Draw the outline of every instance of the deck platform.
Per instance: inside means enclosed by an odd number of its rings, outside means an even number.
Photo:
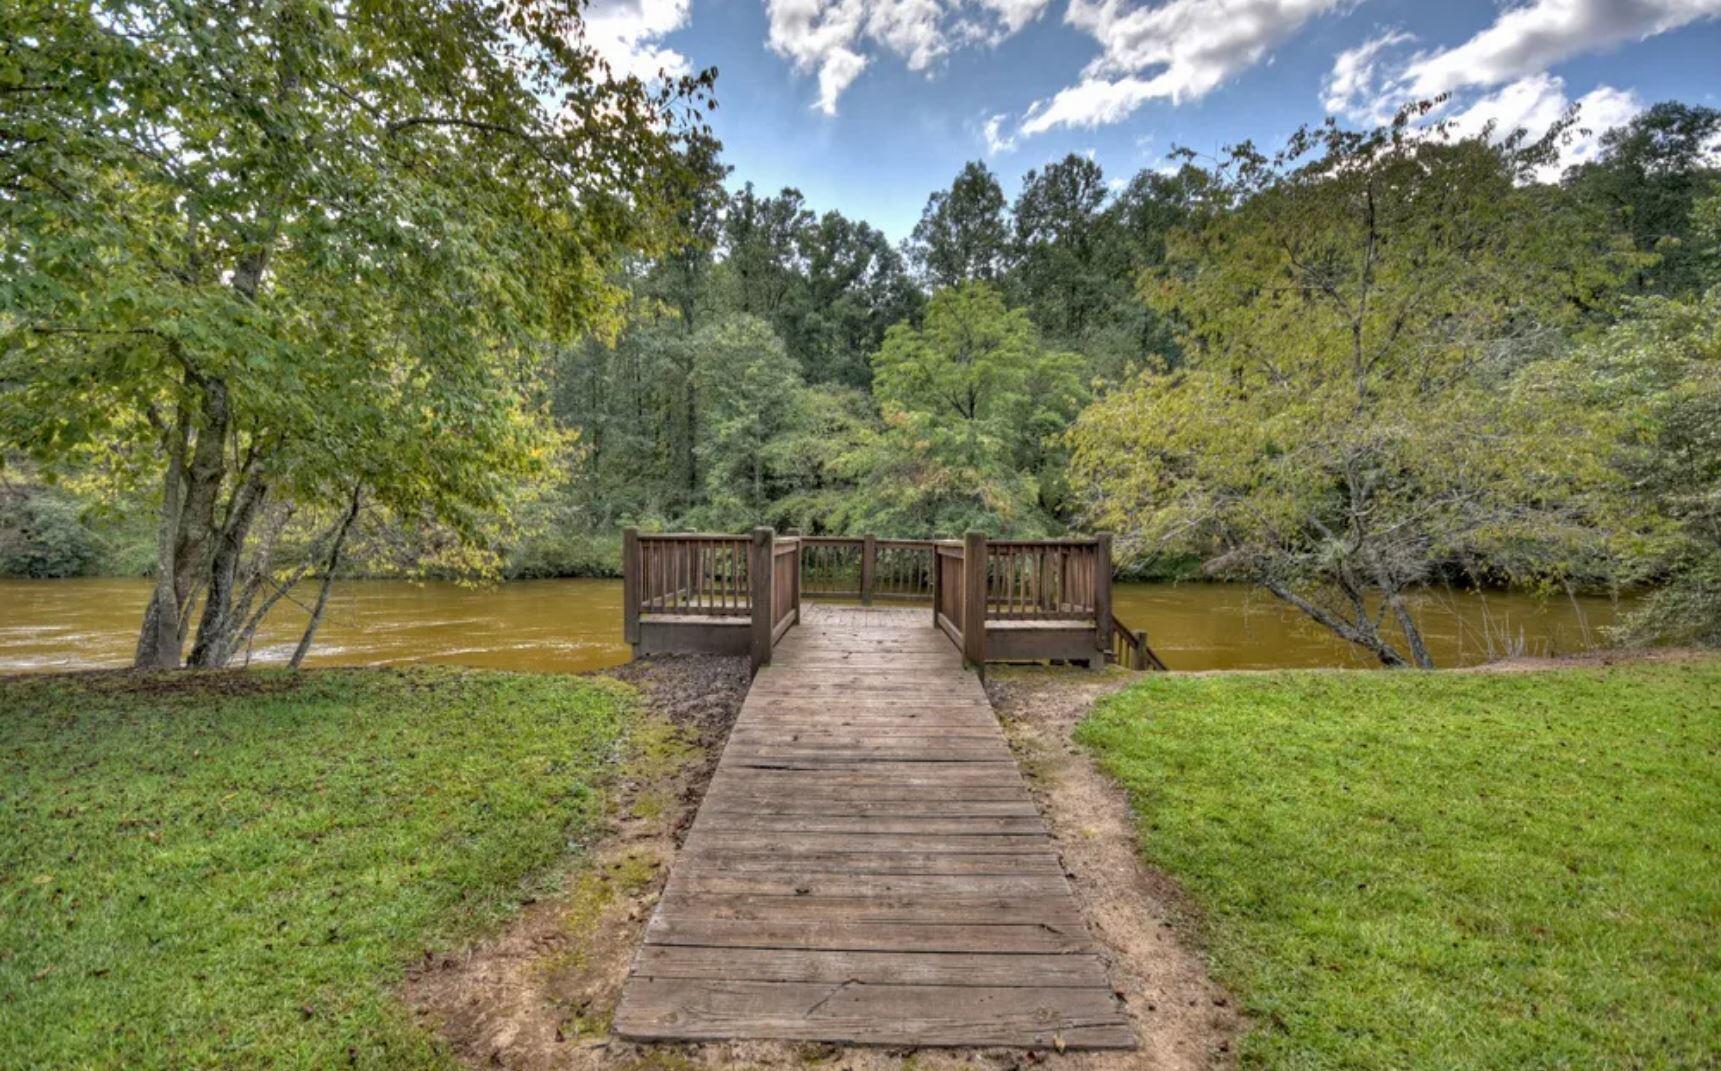
[[[613,1021],[617,1034],[639,1040],[788,1039],[899,1046],[1134,1047],[1133,1033],[980,682],[924,610],[809,607],[755,679],[643,941]]]

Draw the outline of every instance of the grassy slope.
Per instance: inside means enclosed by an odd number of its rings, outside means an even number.
[[[1245,1066],[1283,1068],[1713,1068],[1721,1065],[1721,662],[1529,674],[1299,673],[1154,679],[1103,702],[1078,735],[1133,793],[1146,855],[1181,879],[1205,913],[1201,923],[1221,977],[1239,993],[1257,1025],[1243,1047]]]
[[[387,992],[410,958],[493,921],[590,831],[602,808],[597,786],[613,767],[634,708],[625,686],[581,679],[417,670],[408,673],[319,671],[295,678],[263,672],[206,678],[61,677],[0,683],[0,1067],[425,1067],[445,1062]]]

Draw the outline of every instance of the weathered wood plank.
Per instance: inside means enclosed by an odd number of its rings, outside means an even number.
[[[938,834],[858,833],[731,832],[716,830],[697,830],[689,834],[688,847],[708,852],[722,850],[745,852],[937,852],[1033,854],[1055,854],[1050,841],[1043,835],[989,834],[961,835]]]
[[[661,979],[721,979],[744,981],[831,983],[852,980],[865,984],[1103,988],[1106,984],[1105,966],[1097,955],[1075,954],[1020,955],[1015,954],[917,953],[738,949],[648,945],[642,948],[634,968],[637,975]]]
[[[774,920],[703,918],[659,911],[647,928],[647,943],[742,948],[785,948],[818,950],[1004,953],[1089,953],[1095,951],[1085,931],[1042,922],[1005,924],[935,923],[906,925],[895,921]]]
[[[817,818],[956,818],[965,814],[987,818],[1033,818],[1039,814],[1033,803],[1022,799],[948,799],[948,794],[910,799],[875,799],[864,792],[848,797],[831,795],[815,799],[782,799],[774,794],[750,794],[730,791],[709,795],[699,808],[700,814],[803,814]]]
[[[616,1027],[629,1036],[645,1038],[794,1038],[863,1044],[1012,1046],[1030,1048],[1130,1048],[1134,1040],[1125,1015],[1114,995],[1107,989],[897,985],[876,985],[846,980],[835,983],[755,982],[634,977]]]
[[[693,828],[698,831],[759,832],[976,835],[989,834],[1043,835],[1044,828],[1038,816],[996,817],[966,815],[950,816],[900,815],[892,816],[834,816],[790,815],[703,810]]]
[[[1067,932],[1081,932],[1085,923],[1066,889],[1044,896],[1003,896],[948,892],[936,896],[875,893],[855,896],[823,895],[810,891],[805,894],[666,892],[662,902],[663,912],[687,920],[721,919],[754,920],[773,923],[822,922],[846,925],[865,923],[917,926],[943,923],[988,926],[1013,924],[1054,926]]]
[[[856,896],[920,895],[1059,896],[1068,892],[1066,881],[1060,874],[960,874],[856,875],[836,873],[767,873],[731,872],[693,866],[675,869],[665,893]]]
[[[1063,866],[1055,854],[1018,854],[946,852],[861,852],[829,851],[798,853],[707,850],[690,841],[677,858],[676,866],[693,865],[705,872],[872,875],[1063,875]]]

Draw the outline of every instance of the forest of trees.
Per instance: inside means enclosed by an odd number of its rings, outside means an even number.
[[[711,72],[656,89],[610,77],[577,42],[577,14],[525,4],[514,28],[384,13],[317,23],[296,4],[263,4],[247,30],[175,37],[176,6],[127,6],[136,28],[70,15],[58,26],[0,25],[51,42],[0,96],[0,346],[0,570],[52,576],[126,565],[158,581],[139,661],[177,665],[194,599],[209,594],[193,661],[220,665],[285,582],[334,572],[556,575],[611,571],[620,526],[738,530],[754,525],[913,537],[981,529],[1019,537],[1111,528],[1128,566],[1168,562],[1258,584],[1391,665],[1428,662],[1402,597],[1427,582],[1655,590],[1641,636],[1716,641],[1721,627],[1721,111],[1668,101],[1604,136],[1599,157],[1544,180],[1579,115],[1538,140],[1504,131],[1449,136],[1426,106],[1375,132],[1312,127],[1272,150],[1248,145],[1124,177],[1076,154],[1029,171],[1012,192],[980,161],[931,194],[908,240],[732,175],[701,116],[714,90]]]
[[[1166,320],[1139,299],[1138,280],[1163,260],[1166,234],[1192,211],[1203,178],[1195,168],[1170,177],[1146,170],[1115,194],[1093,160],[1072,156],[1028,174],[1013,203],[984,164],[973,163],[929,200],[912,238],[897,249],[876,228],[833,211],[816,214],[795,189],[764,195],[748,183],[728,194],[721,165],[706,163],[711,182],[684,219],[691,240],[671,256],[633,263],[622,278],[630,295],[629,322],[618,340],[590,340],[561,354],[553,391],[556,416],[579,431],[570,514],[602,532],[626,522],[729,530],[761,522],[811,531],[862,531],[921,537],[979,527],[1003,534],[1048,535],[1078,521],[1065,479],[1067,448],[1059,437],[1094,393],[1144,367],[1175,361],[1176,345]]]
[[[757,522],[817,532],[1052,534],[1097,525],[1119,532],[1127,566],[1168,562],[1258,584],[1389,664],[1429,664],[1403,596],[1427,582],[1616,590],[1641,583],[1661,592],[1637,624],[1643,636],[1716,637],[1721,447],[1715,438],[1717,286],[1721,281],[1721,112],[1667,102],[1603,137],[1605,152],[1552,183],[1537,181],[1581,117],[1537,140],[1497,133],[1455,139],[1406,117],[1381,131],[1305,130],[1272,154],[1248,146],[1113,185],[1094,161],[1074,155],[1027,173],[1013,199],[979,161],[929,197],[917,228],[899,250],[863,222],[808,210],[799,192],[709,187],[679,254],[633,267],[629,325],[615,344],[593,341],[563,353],[556,378],[556,415],[581,433],[561,520],[601,534],[622,523],[735,531]]]

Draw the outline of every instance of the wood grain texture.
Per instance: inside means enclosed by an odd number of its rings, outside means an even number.
[[[880,1045],[1134,1048],[1134,1034],[981,686],[948,639],[917,610],[817,608],[787,634],[757,676],[648,929],[614,1017],[616,1033],[639,1040],[792,1039]]]

